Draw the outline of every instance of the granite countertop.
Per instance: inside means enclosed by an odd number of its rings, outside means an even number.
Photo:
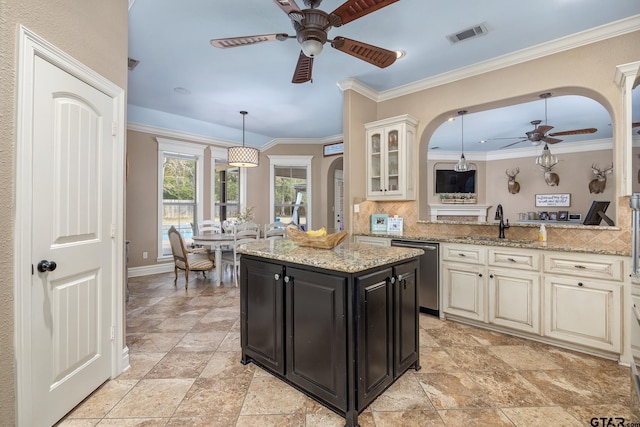
[[[421,249],[392,247],[385,248],[375,247],[370,245],[353,243],[349,240],[344,242],[333,249],[319,249],[299,246],[289,239],[281,239],[277,240],[261,240],[243,245],[238,248],[239,253],[257,256],[270,259],[311,266],[340,272],[353,273],[413,258],[425,253]]]
[[[528,240],[508,239],[509,238],[501,239],[494,237],[468,236],[455,236],[451,237],[441,236],[406,235],[370,234],[363,233],[358,235],[372,237],[378,237],[402,240],[412,240],[417,241],[451,243],[508,247],[528,249],[537,249],[563,252],[588,253],[605,255],[630,256],[630,251],[617,251],[607,247],[582,248],[578,248],[546,242],[541,242]]]

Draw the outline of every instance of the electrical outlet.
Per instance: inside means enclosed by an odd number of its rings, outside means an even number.
[[[142,254],[143,259],[147,259],[148,257],[148,252],[144,251]]]
[[[359,213],[360,209],[359,208],[359,204],[354,204],[354,213]]]

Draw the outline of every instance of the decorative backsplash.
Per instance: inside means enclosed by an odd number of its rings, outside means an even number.
[[[477,217],[471,216],[439,217],[437,222],[427,221],[418,221],[418,204],[414,201],[384,202],[362,201],[358,204],[361,212],[353,214],[354,227],[353,234],[370,234],[370,214],[386,214],[390,216],[397,215],[403,218],[403,235],[409,236],[457,237],[462,236],[497,237],[497,223],[493,221],[481,224],[477,222]],[[629,197],[622,197],[617,207],[619,220],[613,228],[601,227],[583,227],[556,225],[547,228],[547,242],[558,245],[578,248],[597,249],[605,248],[616,251],[630,252],[631,244],[631,211],[629,205]],[[538,227],[532,224],[520,225],[511,224],[510,228],[505,231],[507,239],[528,240],[537,241]]]

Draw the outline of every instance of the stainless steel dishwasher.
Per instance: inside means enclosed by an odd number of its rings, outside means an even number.
[[[419,259],[419,273],[420,277],[418,277],[419,301],[420,311],[439,317],[439,243],[414,240],[398,240],[394,239],[390,242],[392,246],[419,248],[426,252]]]

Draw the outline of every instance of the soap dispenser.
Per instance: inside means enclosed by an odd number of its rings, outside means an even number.
[[[544,224],[541,224],[540,227],[538,234],[538,241],[542,242],[546,242],[547,240],[547,232]]]

